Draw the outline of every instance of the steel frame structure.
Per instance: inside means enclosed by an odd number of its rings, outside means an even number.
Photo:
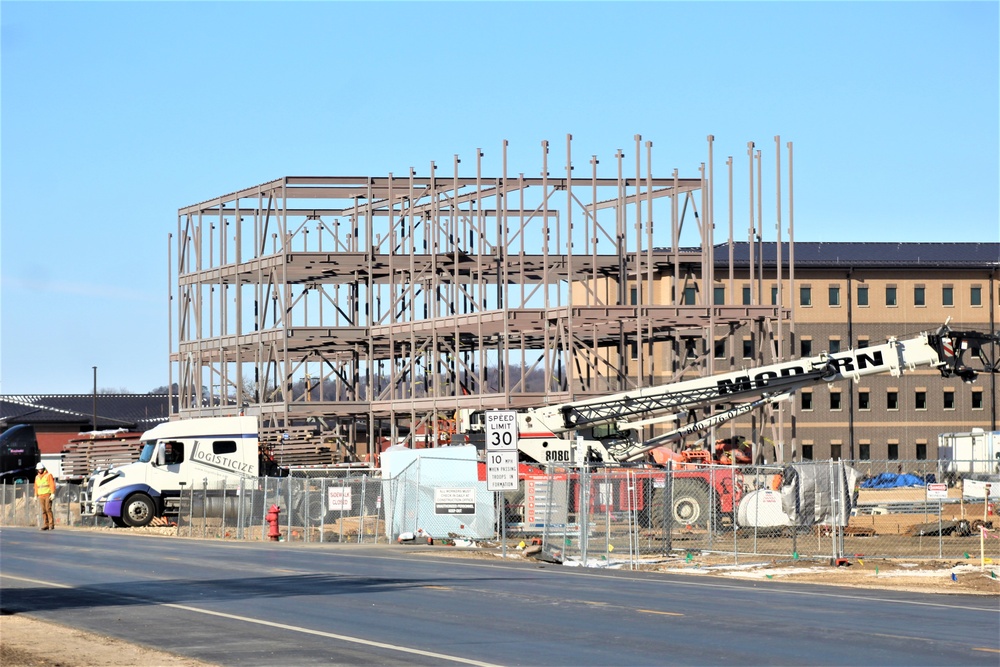
[[[500,175],[483,176],[483,152],[476,148],[475,175],[462,175],[457,154],[447,176],[431,161],[427,175],[371,177],[285,177],[179,209],[176,238],[171,240],[171,382],[179,387],[177,416],[187,418],[245,411],[262,418],[262,438],[271,444],[280,461],[333,462],[359,460],[379,452],[378,435],[385,432],[394,442],[421,432],[438,436],[456,408],[513,408],[581,398],[669,381],[686,373],[715,371],[711,341],[749,327],[761,332],[760,362],[781,358],[783,327],[792,325],[790,307],[763,304],[761,287],[750,304],[735,304],[732,269],[725,303],[714,303],[716,252],[725,250],[713,240],[712,137],[708,136],[708,170],[702,162],[695,178],[653,176],[652,143],[635,136],[634,164],[616,150],[613,175],[599,175],[597,155],[589,158],[589,176],[574,175],[571,135],[566,135],[564,164],[555,166],[548,141],[541,142],[539,176],[508,173],[508,141],[502,142]],[[750,242],[762,241],[761,155],[750,145]],[[729,243],[733,244],[733,159],[729,158]],[[776,158],[778,226],[780,242],[781,169]]]

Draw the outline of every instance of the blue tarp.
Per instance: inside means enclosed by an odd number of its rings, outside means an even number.
[[[910,474],[898,474],[885,472],[861,482],[861,488],[896,488],[901,487],[924,486],[924,480],[917,476]]]

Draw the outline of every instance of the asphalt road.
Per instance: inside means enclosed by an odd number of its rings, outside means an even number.
[[[23,613],[222,665],[669,665],[997,665],[1000,660],[1000,601],[989,597],[927,595],[766,582],[730,582],[700,577],[583,569],[540,563],[472,560],[416,553],[413,547],[277,543],[233,543],[140,535],[63,530],[50,532],[6,527],[0,531],[0,608],[6,613]]]

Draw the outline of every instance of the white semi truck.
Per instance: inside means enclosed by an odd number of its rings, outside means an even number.
[[[148,525],[155,517],[177,511],[183,489],[201,488],[206,485],[216,486],[221,482],[238,482],[240,478],[257,478],[263,474],[280,475],[283,471],[261,459],[257,417],[219,417],[172,421],[158,425],[142,435],[143,446],[139,461],[95,472],[86,479],[86,488],[81,497],[82,515],[87,516],[108,516],[118,527],[138,527]]]

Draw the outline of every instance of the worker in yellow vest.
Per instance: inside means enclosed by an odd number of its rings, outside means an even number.
[[[38,463],[36,467],[35,490],[35,494],[39,501],[43,517],[43,524],[40,530],[54,530],[54,519],[52,509],[52,502],[56,488],[55,482],[51,473],[46,470],[44,464]]]

